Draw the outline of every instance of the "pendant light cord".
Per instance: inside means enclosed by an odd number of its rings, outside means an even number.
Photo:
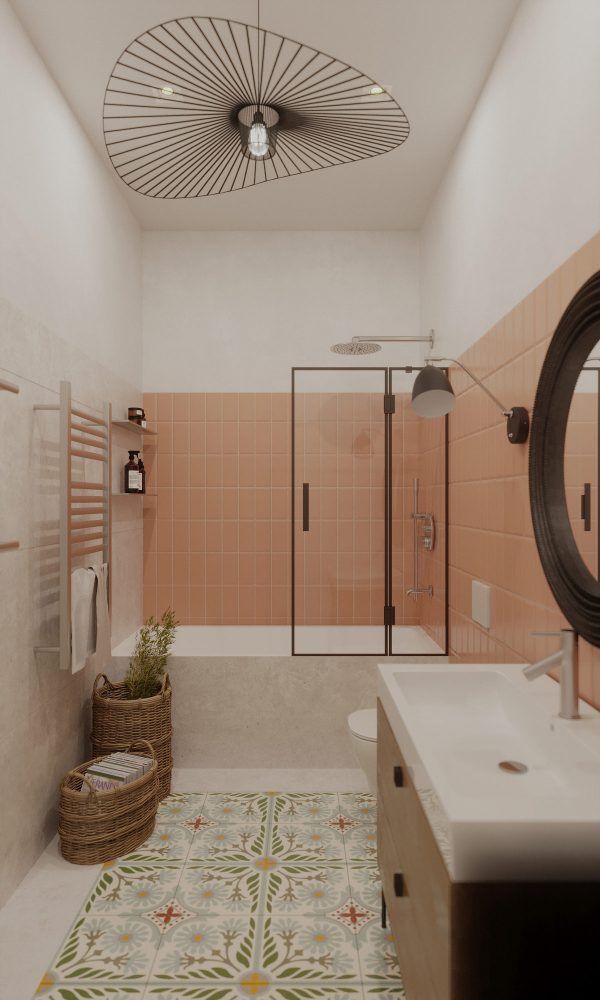
[[[260,48],[260,0],[257,0],[257,99],[257,110],[260,111],[261,105],[261,85],[262,81],[261,79]]]

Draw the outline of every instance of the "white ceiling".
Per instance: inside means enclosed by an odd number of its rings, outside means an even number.
[[[312,46],[354,66],[387,87],[408,116],[412,131],[406,143],[383,156],[292,177],[213,197],[164,201],[148,198],[129,189],[114,172],[106,154],[102,128],[102,108],[106,84],[114,63],[126,45],[149,27],[178,16],[209,15],[256,23],[256,0],[52,0],[10,0],[41,55],[145,230],[361,230],[418,229],[515,13],[519,0],[344,0],[261,0],[261,26]]]

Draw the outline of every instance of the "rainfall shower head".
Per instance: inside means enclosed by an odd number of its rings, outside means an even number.
[[[431,330],[428,336],[406,337],[400,337],[384,336],[380,337],[368,336],[357,336],[353,337],[351,342],[341,343],[335,344],[330,348],[332,352],[338,354],[359,356],[373,354],[381,350],[382,343],[413,343],[424,342],[429,344],[430,348],[433,348],[434,342],[434,332]]]
[[[331,350],[333,353],[345,355],[364,355],[373,354],[381,350],[380,344],[376,343],[360,342],[352,341],[352,342],[333,344]]]

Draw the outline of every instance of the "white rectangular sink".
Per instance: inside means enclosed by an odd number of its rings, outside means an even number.
[[[559,686],[547,676],[528,683],[519,665],[380,665],[378,693],[453,878],[458,881],[600,879],[600,715],[581,702],[582,720],[566,721],[557,717]],[[501,763],[524,765],[525,770],[504,770]]]

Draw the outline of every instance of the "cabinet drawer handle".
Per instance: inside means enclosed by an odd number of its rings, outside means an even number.
[[[394,767],[394,783],[396,787],[404,787],[404,780],[403,767],[398,765]]]
[[[402,897],[406,895],[405,888],[404,877],[402,873],[394,873],[394,892],[396,897]]]

